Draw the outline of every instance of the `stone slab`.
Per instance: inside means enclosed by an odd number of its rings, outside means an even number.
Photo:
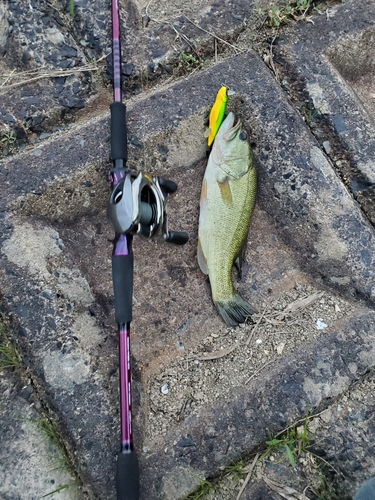
[[[23,385],[18,377],[8,371],[3,371],[0,375],[0,417],[1,421],[0,436],[1,440],[0,461],[0,497],[5,500],[20,500],[25,498],[36,499],[48,494],[48,498],[55,500],[76,500],[78,491],[75,479],[64,465],[63,458],[59,449],[38,427],[41,417],[34,407],[37,400],[34,396],[31,384]],[[52,493],[60,487],[61,491]]]
[[[76,68],[84,65],[88,62],[81,45],[77,44],[71,30],[71,20],[59,10],[59,6],[43,0],[28,1],[24,0],[18,2],[10,1],[3,4],[2,10],[4,43],[1,49],[4,55],[1,64],[2,74],[9,74],[1,83],[15,85],[14,74],[23,74],[24,85],[1,89],[0,122],[2,134],[9,127],[14,129],[18,145],[23,145],[42,133],[51,133],[51,129],[61,124],[61,121],[70,110],[83,108],[92,90],[91,72],[81,73]],[[43,71],[55,74],[56,78],[37,79]],[[62,72],[60,78],[58,72]]]
[[[84,0],[74,1],[74,17],[69,14],[69,2],[47,2],[43,0],[6,2],[0,10],[0,49],[4,54],[2,71],[10,77],[4,83],[14,82],[12,73],[30,72],[30,79],[24,85],[1,90],[2,100],[0,111],[0,133],[4,134],[13,128],[17,147],[23,148],[27,144],[41,141],[52,132],[63,129],[73,121],[102,108],[102,102],[107,107],[111,99],[111,91],[107,89],[112,70],[111,49],[111,14],[108,2],[99,0],[94,3]],[[193,54],[196,61],[193,66],[200,67],[216,54],[223,52],[244,30],[253,30],[268,8],[267,0],[252,2],[243,0],[229,3],[224,1],[207,2],[203,9],[199,2],[178,7],[161,20],[154,17],[154,13],[165,8],[155,1],[147,27],[143,21],[149,6],[141,2],[127,0],[119,3],[122,40],[122,61],[123,77],[126,82],[124,90],[126,97],[149,90],[157,80],[169,78],[193,70],[188,64],[181,69],[180,54]],[[38,80],[41,68],[54,73],[53,77]],[[3,147],[3,154],[12,153],[12,148]],[[234,54],[243,50],[232,48]],[[82,114],[78,111],[87,108]]]
[[[266,461],[263,471],[263,475],[276,482],[293,488],[299,492],[316,488],[315,483],[319,486],[323,473],[333,493],[341,500],[351,500],[361,485],[375,475],[374,431],[374,378],[373,373],[365,376],[363,380],[356,383],[343,395],[334,399],[330,405],[317,416],[309,420],[309,449],[314,455],[319,469],[311,474],[311,468],[306,466],[308,453],[302,458],[306,463],[302,466],[300,460],[296,460],[297,468],[292,468],[289,464],[284,451],[277,452],[272,461]],[[279,498],[260,477],[261,473],[253,475],[253,479],[245,489],[241,498],[248,500],[268,498]],[[355,370],[357,366],[349,364],[349,369]]]
[[[351,381],[373,366],[373,312],[357,308],[353,318],[336,327],[335,332],[292,357],[284,359],[255,384],[235,391],[230,401],[203,409],[169,430],[164,439],[154,439],[152,454],[141,453],[142,429],[148,408],[143,385],[148,372],[147,363],[155,358],[162,363],[162,353],[172,345],[171,334],[191,316],[205,321],[209,332],[221,325],[204,289],[195,258],[195,245],[199,189],[204,167],[203,115],[223,80],[238,93],[229,105],[242,117],[254,140],[259,177],[259,223],[267,223],[300,268],[326,288],[374,306],[372,264],[374,253],[374,232],[299,116],[291,106],[261,60],[250,52],[160,91],[139,102],[129,103],[128,123],[130,135],[129,164],[159,174],[172,174],[181,186],[170,215],[176,229],[190,227],[191,243],[182,251],[151,242],[155,261],[150,262],[150,243],[137,241],[135,296],[143,295],[135,309],[133,355],[143,362],[135,367],[135,435],[141,462],[143,498],[181,498],[197,486],[197,476],[217,474],[224,463],[241,452],[249,452],[267,436],[267,428],[276,433],[287,421],[303,414],[307,404],[316,407],[347,389]],[[55,411],[72,450],[82,479],[92,488],[93,496],[112,498],[114,458],[117,447],[117,418],[116,339],[110,295],[110,249],[102,246],[108,230],[104,228],[105,178],[103,159],[108,153],[106,116],[43,144],[37,154],[30,150],[4,163],[0,173],[3,196],[1,283],[4,301],[12,315],[22,349],[48,405]],[[251,286],[265,280],[253,261],[240,288],[256,306],[267,295]],[[321,356],[329,365],[327,373],[318,371],[307,380]],[[156,278],[165,269],[173,274],[163,284]],[[349,374],[345,360],[358,364],[358,372]],[[208,332],[197,330],[190,342],[195,343]],[[74,193],[69,175],[82,181]],[[83,255],[95,255],[95,268]],[[277,386],[280,399],[271,400]]]
[[[375,22],[375,8],[373,3],[365,4],[359,10],[357,2],[347,2],[328,10],[326,16],[315,17],[312,23],[301,23],[287,36],[283,36],[277,43],[274,50],[280,81],[282,80],[298,106],[306,106],[306,102],[312,103],[312,111],[304,111],[307,121],[314,121],[312,130],[321,146],[326,145],[326,153],[349,189],[374,225],[375,223],[374,188],[375,178],[375,135],[374,131],[375,111],[374,85],[375,77],[374,50]]]

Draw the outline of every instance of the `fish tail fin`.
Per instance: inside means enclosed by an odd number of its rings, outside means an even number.
[[[215,302],[215,306],[217,307],[218,311],[225,322],[230,326],[236,326],[240,323],[245,322],[247,318],[254,314],[258,312],[257,310],[246,301],[238,294],[236,294],[226,299],[221,301]]]

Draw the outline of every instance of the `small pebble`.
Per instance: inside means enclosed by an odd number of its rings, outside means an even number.
[[[323,143],[323,147],[326,153],[326,154],[330,154],[330,153],[332,149],[330,144],[329,141],[324,141]]]
[[[261,344],[262,342],[262,340],[261,339],[257,339],[256,342],[257,344]]]
[[[165,384],[161,387],[161,390],[162,394],[166,394],[164,395],[168,394],[169,390],[168,391],[168,386],[169,385]]]
[[[328,325],[327,324],[323,322],[322,318],[319,318],[316,323],[316,327],[318,330],[322,330],[326,328],[327,328]]]

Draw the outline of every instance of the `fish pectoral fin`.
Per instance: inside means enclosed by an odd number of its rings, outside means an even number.
[[[234,264],[238,272],[238,278],[242,280],[242,266],[244,259],[246,251],[247,245],[247,240],[246,238],[244,242],[241,246],[237,255],[235,259]]]
[[[230,205],[232,205],[233,201],[229,180],[227,179],[222,182],[218,181],[217,182],[218,186],[219,186],[221,197],[225,204]]]
[[[210,136],[211,132],[211,128],[207,127],[204,133],[204,137],[207,138]]]
[[[207,202],[207,181],[205,178],[202,183],[201,193],[200,198],[200,203]]]
[[[199,238],[198,236],[198,240],[197,257],[199,266],[202,272],[206,275],[208,275],[209,274],[208,269],[207,260],[203,252]]]

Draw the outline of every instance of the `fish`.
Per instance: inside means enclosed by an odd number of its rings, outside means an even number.
[[[209,116],[208,130],[206,135],[208,135],[207,142],[208,146],[211,146],[223,120],[225,112],[228,97],[227,92],[227,88],[223,85],[219,90],[216,97],[215,101],[211,109]]]
[[[239,295],[232,284],[232,269],[234,264],[240,272],[246,249],[250,222],[256,199],[257,177],[253,153],[245,130],[240,119],[236,120],[234,113],[230,112],[221,125],[215,139],[208,161],[201,188],[197,256],[200,269],[204,274],[208,275],[211,288],[213,301],[223,320],[230,326],[236,326],[258,311]]]

